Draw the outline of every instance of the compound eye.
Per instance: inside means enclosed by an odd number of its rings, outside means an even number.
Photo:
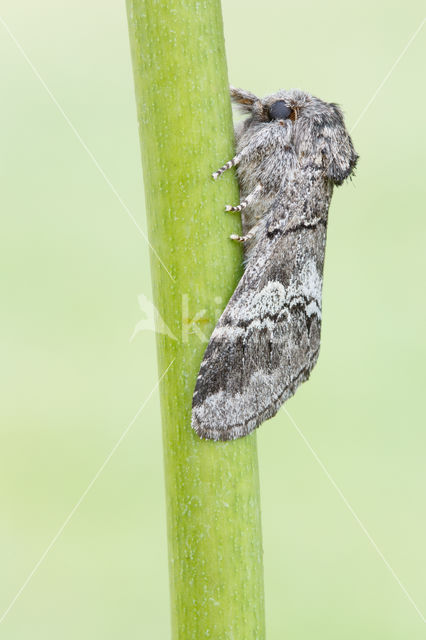
[[[286,104],[284,101],[280,100],[272,104],[269,110],[269,114],[271,119],[276,120],[285,120],[291,117],[292,111]]]

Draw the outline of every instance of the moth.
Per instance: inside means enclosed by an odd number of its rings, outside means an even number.
[[[242,212],[242,235],[230,237],[244,246],[245,271],[211,335],[196,383],[192,406],[192,427],[200,437],[215,440],[232,440],[249,434],[263,422],[275,415],[279,408],[309,376],[318,358],[320,343],[323,271],[328,212],[334,185],[340,185],[354,170],[358,157],[345,126],[341,110],[336,104],[325,102],[301,90],[281,90],[262,99],[249,92],[231,87],[231,98],[249,116],[235,127],[236,155],[213,174],[214,180],[236,165],[242,199],[237,206],[226,206],[226,210]]]

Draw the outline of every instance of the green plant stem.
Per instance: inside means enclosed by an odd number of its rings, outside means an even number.
[[[173,638],[198,640],[202,638],[247,640],[264,638],[263,572],[256,434],[226,444],[200,440],[190,427],[192,392],[209,335],[242,273],[241,249],[229,240],[229,233],[240,231],[238,217],[224,213],[224,204],[238,203],[238,189],[234,173],[230,170],[215,184],[210,173],[233,156],[233,137],[220,0],[127,0],[127,6],[142,154],[151,260],[154,303],[173,336],[157,333],[159,370],[161,374],[173,362],[160,384],[164,444]]]

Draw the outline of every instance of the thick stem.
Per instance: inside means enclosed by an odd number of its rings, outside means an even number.
[[[238,216],[224,213],[224,204],[238,204],[238,189],[233,169],[214,183],[210,174],[233,156],[233,137],[220,0],[128,0],[127,5],[142,153],[149,237],[152,246],[151,265],[155,306],[173,335],[157,334],[159,368],[162,373],[173,361],[160,386],[164,443],[173,639],[198,640],[202,638],[245,640],[264,639],[263,572],[256,434],[224,444],[201,440],[190,428],[191,400],[196,378],[209,335],[241,275],[242,267],[241,249],[229,240],[230,233],[239,231]]]

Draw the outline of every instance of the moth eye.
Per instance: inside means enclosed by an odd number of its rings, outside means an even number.
[[[288,107],[284,101],[280,100],[273,103],[269,109],[269,114],[271,119],[276,120],[285,120],[291,117],[292,113],[292,109]]]

